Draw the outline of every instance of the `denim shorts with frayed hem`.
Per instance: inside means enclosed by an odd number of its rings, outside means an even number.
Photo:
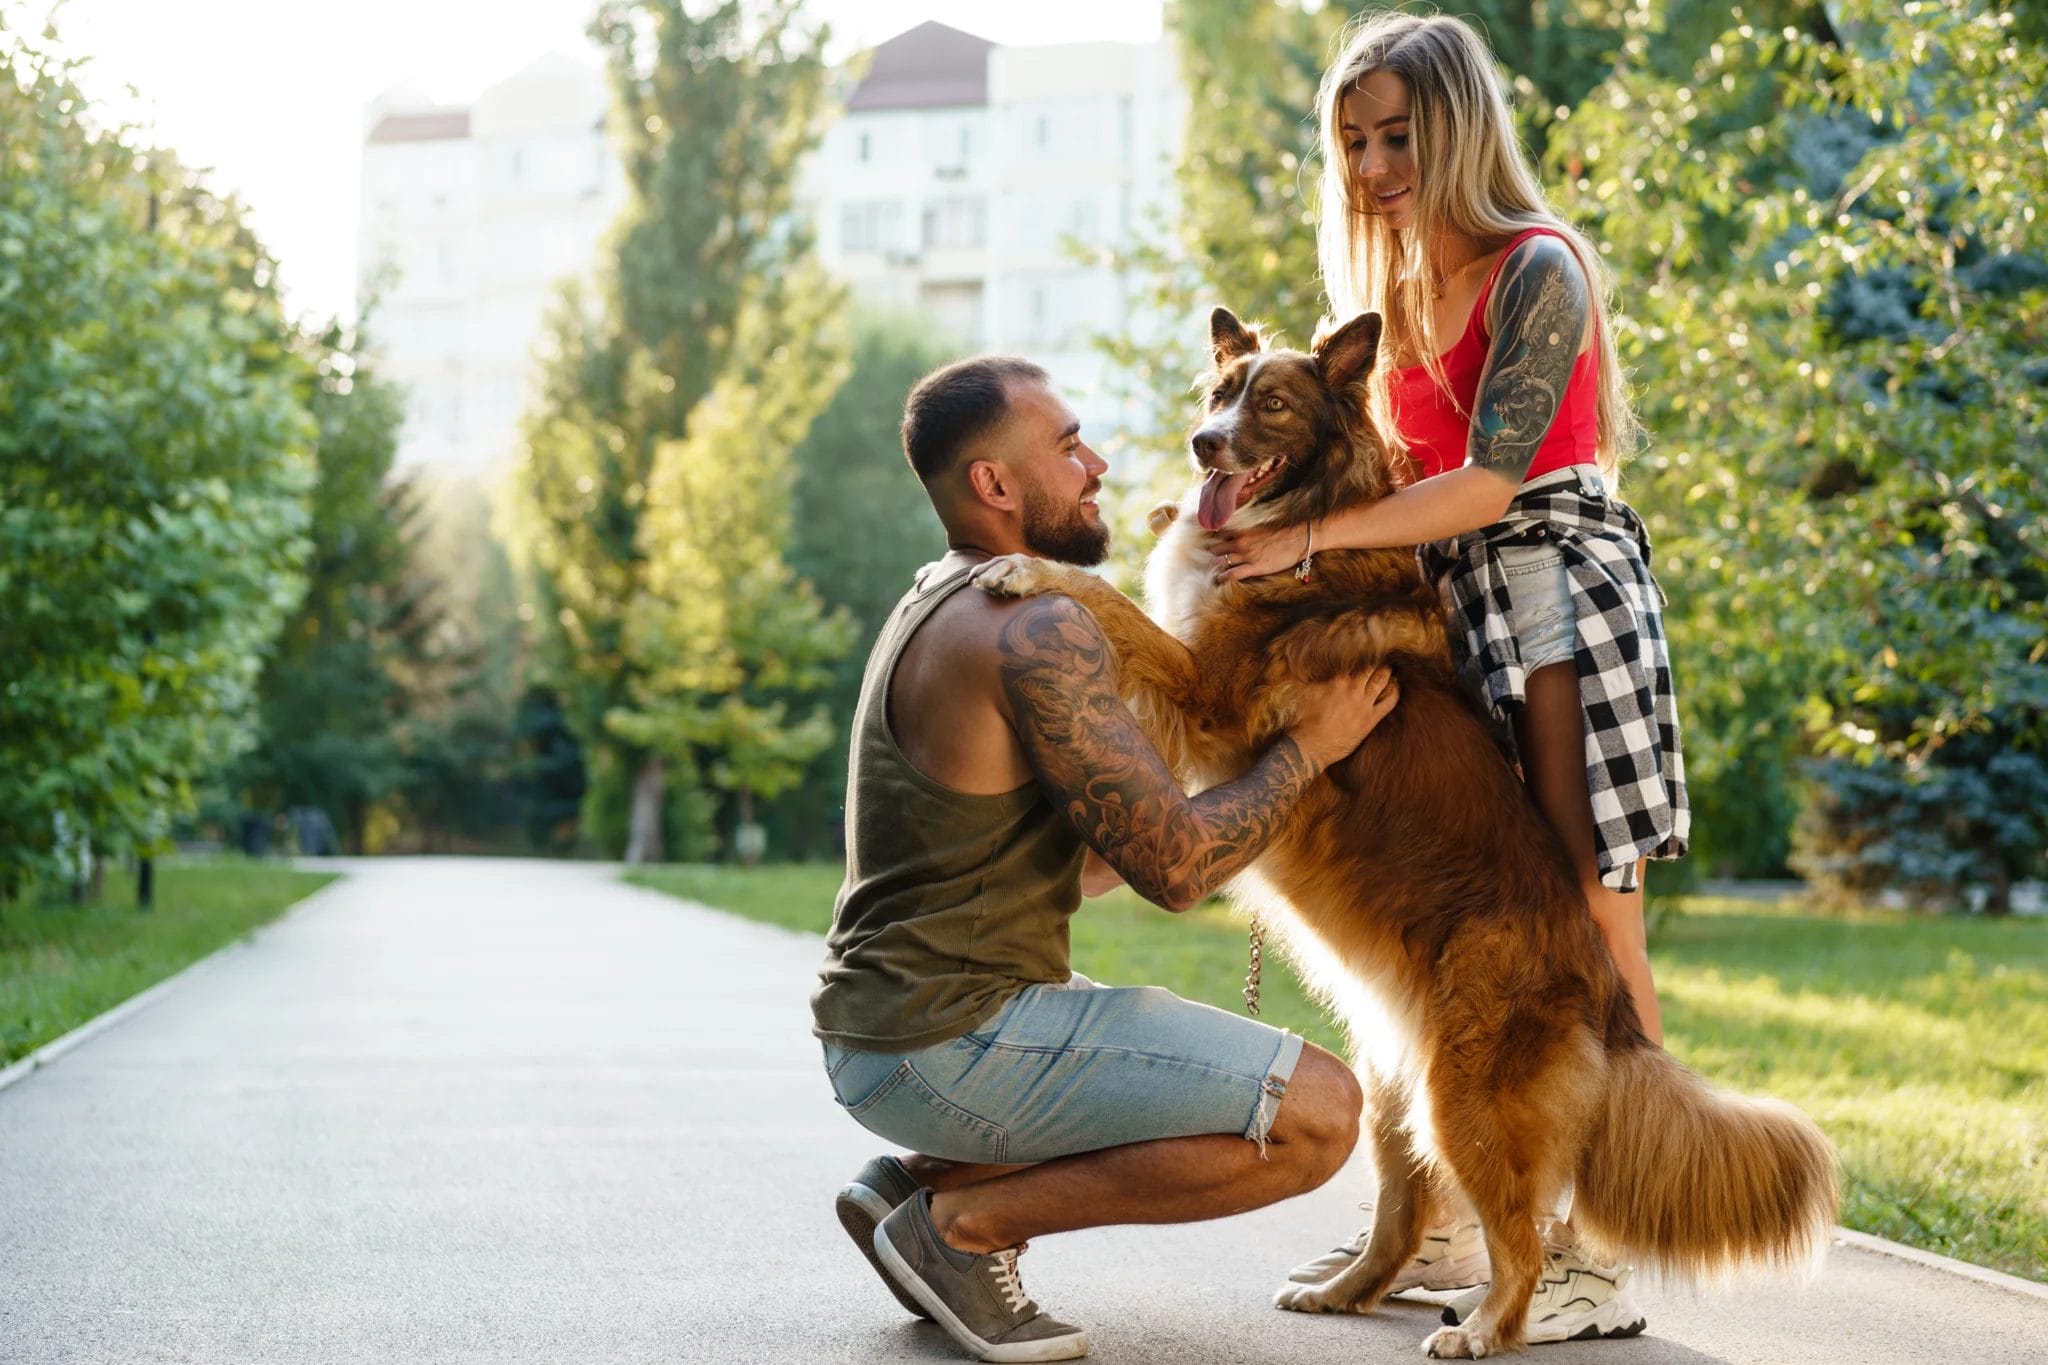
[[[1526,540],[1502,542],[1494,550],[1510,606],[1511,622],[1523,668],[1528,672],[1553,664],[1574,662],[1578,640],[1578,612],[1563,552],[1551,536],[1532,543]],[[1523,491],[1573,485],[1592,497],[1606,496],[1606,477],[1595,464],[1581,464],[1560,469],[1524,484]]]
[[[1577,645],[1577,614],[1563,552],[1553,544],[1524,545],[1508,544],[1495,549],[1512,611],[1514,631],[1524,669],[1529,672],[1548,665],[1573,662]]]
[[[961,1037],[907,1054],[864,1053],[824,1043],[825,1064],[838,1101],[861,1125],[890,1142],[927,1155],[970,1163],[1032,1163],[1139,1141],[1210,1134],[1238,1134],[1263,1146],[1303,1046],[1299,1036],[1152,987],[1106,988],[1077,975],[1065,984],[1026,987],[990,1019]]]

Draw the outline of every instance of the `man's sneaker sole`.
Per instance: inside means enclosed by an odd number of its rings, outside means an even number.
[[[916,1274],[889,1241],[886,1230],[877,1226],[872,1240],[875,1252],[893,1285],[920,1303],[922,1313],[947,1330],[952,1337],[978,1359],[990,1362],[1037,1362],[1076,1359],[1087,1355],[1089,1347],[1085,1332],[1037,1341],[1002,1344],[988,1342],[972,1332]]]
[[[927,1309],[907,1293],[882,1263],[875,1250],[877,1225],[893,1210],[884,1196],[867,1186],[854,1182],[839,1191],[835,1205],[840,1222],[892,1294],[907,1311],[921,1318],[932,1317]]]

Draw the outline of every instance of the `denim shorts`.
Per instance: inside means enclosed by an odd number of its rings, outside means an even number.
[[[1152,987],[1106,988],[1076,974],[1067,984],[1027,986],[993,1017],[961,1037],[907,1054],[864,1053],[824,1043],[825,1064],[838,1102],[864,1127],[892,1143],[926,1155],[970,1163],[1029,1163],[1147,1140],[1224,1133],[1263,1144],[1303,1046],[1299,1036]]]
[[[1537,543],[1509,543],[1496,546],[1494,553],[1500,566],[1524,670],[1531,671],[1550,664],[1572,662],[1577,648],[1577,615],[1563,554],[1555,542],[1547,539]],[[1596,466],[1578,464],[1531,481],[1526,487],[1575,482],[1590,492],[1604,492],[1604,482]]]

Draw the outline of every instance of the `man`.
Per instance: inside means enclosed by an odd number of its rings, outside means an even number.
[[[1084,1333],[1039,1311],[1019,1283],[1016,1255],[1031,1237],[1106,1224],[1192,1221],[1236,1213],[1316,1188],[1340,1168],[1355,1142],[1362,1095],[1346,1064],[1291,1034],[1151,988],[1099,988],[1069,970],[1067,920],[1082,899],[1123,881],[1170,911],[1186,910],[1253,860],[1319,772],[1349,754],[1395,702],[1386,669],[1311,688],[1298,723],[1236,780],[1187,797],[1117,697],[1114,662],[1090,613],[1063,596],[1001,601],[969,587],[977,565],[1015,551],[1091,566],[1105,557],[1109,537],[1095,500],[1106,465],[1080,438],[1078,423],[1036,364],[995,356],[962,362],[928,375],[908,396],[903,445],[946,530],[950,553],[924,570],[885,624],[869,660],[854,725],[848,796],[848,867],[812,1008],[836,1097],[861,1124],[913,1153],[871,1160],[838,1197],[840,1219],[906,1309],[934,1319],[973,1355],[989,1361],[1062,1360],[1086,1354]]]

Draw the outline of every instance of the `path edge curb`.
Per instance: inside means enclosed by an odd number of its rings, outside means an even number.
[[[1874,1235],[1838,1226],[1834,1230],[1834,1238],[1842,1244],[1947,1273],[1982,1284],[2048,1302],[2048,1285],[1899,1243]]]
[[[336,872],[332,880],[285,907],[276,917],[251,929],[236,938],[19,1059],[0,1070],[0,1093],[61,1059],[66,1054],[145,1009],[191,977],[215,967],[231,955],[253,946],[255,939],[290,918],[346,879],[347,873]]]

